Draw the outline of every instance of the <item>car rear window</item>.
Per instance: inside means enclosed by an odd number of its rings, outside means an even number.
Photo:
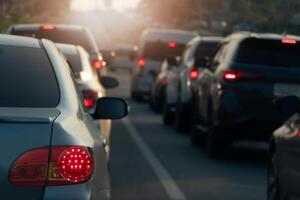
[[[247,39],[241,43],[240,47],[239,47],[237,55],[235,59],[235,62],[243,64],[256,65],[261,65],[275,67],[283,67],[296,68],[300,68],[300,44],[296,42],[296,44],[290,44],[284,43],[280,40],[270,40],[260,39],[250,38],[252,39]]]
[[[147,42],[145,45],[143,53],[143,57],[146,59],[149,59],[157,61],[162,61],[167,57],[179,56],[183,54],[182,53],[186,45],[172,42],[168,43],[160,42]]]
[[[203,43],[199,45],[198,46],[195,52],[195,57],[198,58],[204,58],[206,57],[213,58],[216,51],[216,49],[219,43],[215,42],[216,43],[211,42],[209,43]]]
[[[11,46],[0,46],[0,92],[1,96],[0,101],[0,107],[55,107],[58,105],[60,96],[59,89],[55,75],[49,60],[43,49]]]
[[[84,47],[88,52],[94,52],[95,50],[93,47],[91,39],[90,39],[88,34],[84,31],[76,31],[60,29],[46,30],[38,29],[40,30],[13,30],[12,34],[16,35],[33,37],[36,38],[41,39],[43,38],[48,39],[56,43],[61,43],[77,45]]]

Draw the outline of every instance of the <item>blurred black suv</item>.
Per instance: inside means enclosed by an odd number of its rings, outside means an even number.
[[[219,47],[216,55],[209,65],[199,77],[197,81],[197,93],[195,107],[196,113],[194,117],[194,125],[191,137],[192,144],[202,144],[207,143],[208,153],[212,155],[217,155],[227,145],[240,140],[268,140],[275,129],[287,119],[287,116],[278,112],[273,103],[276,98],[284,96],[292,95],[300,97],[300,38],[295,36],[291,36],[272,34],[259,34],[244,32],[229,35]]]

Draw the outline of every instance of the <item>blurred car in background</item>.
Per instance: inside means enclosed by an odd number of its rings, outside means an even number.
[[[256,140],[265,141],[269,140],[272,133],[286,118],[286,116],[278,112],[273,103],[276,98],[288,95],[293,95],[300,96],[300,67],[300,61],[299,56],[300,50],[299,37],[273,34],[259,34],[244,32],[229,35],[220,46],[218,51],[209,68],[206,68],[201,74],[198,81],[198,86],[196,108],[196,121],[191,139],[194,144],[207,144],[207,150],[210,155],[218,155],[224,152],[224,148],[236,141],[247,140]]]
[[[175,118],[175,127],[177,131],[185,131],[189,129],[191,125],[192,120],[192,116],[195,92],[196,81],[199,75],[204,69],[209,58],[213,57],[218,45],[223,39],[219,37],[206,36],[202,37],[201,36],[197,36],[188,43],[184,51],[183,56],[180,63],[178,64],[178,68],[173,68],[169,80],[166,90],[166,95],[164,100],[163,122],[169,122],[173,121],[167,118]]]
[[[135,45],[127,44],[118,44],[117,46],[116,44],[115,50],[111,52],[111,61],[109,67],[111,70],[122,69],[131,71],[131,70],[133,66],[133,62],[136,56],[137,47],[133,46]]]
[[[191,32],[187,31],[177,30],[161,29],[151,29],[144,31],[141,37],[139,47],[136,63],[132,70],[131,87],[131,95],[133,99],[139,99],[150,96],[152,85],[159,71],[161,64],[165,58],[172,56],[180,56],[182,53],[186,45],[190,40],[196,36],[196,33]]]
[[[57,24],[18,24],[10,26],[7,30],[7,34],[17,35],[31,37],[41,39],[43,38],[48,39],[56,43],[63,43],[77,45],[81,46],[89,53],[90,57],[90,61],[92,65],[97,71],[99,77],[102,75],[106,75],[106,71],[105,66],[106,64],[102,57],[101,53],[100,53],[94,38],[92,34],[88,28],[81,26],[77,25]]]
[[[83,97],[83,102],[85,107],[89,113],[94,113],[96,106],[97,99],[101,98],[106,96],[106,92],[104,88],[106,85],[102,86],[98,80],[98,77],[95,70],[91,65],[89,61],[89,54],[80,46],[71,45],[67,44],[56,44],[57,47],[63,54],[66,58],[70,66]],[[99,129],[99,131],[104,137],[107,145],[106,149],[108,157],[109,156],[110,142],[111,120],[101,120],[100,123],[96,120],[96,124]],[[99,79],[104,79],[108,78],[104,76]]]
[[[300,141],[300,102],[299,97],[293,96],[287,96],[278,99],[274,102],[276,106],[279,111],[288,115],[292,115],[281,127],[274,131],[271,140],[269,147],[268,159],[267,182],[267,200],[273,200],[300,199],[299,185],[300,183],[300,167],[299,163]]]
[[[2,149],[1,153],[0,185],[1,189],[0,194],[2,199],[18,200],[23,199],[100,199],[110,200],[110,181],[102,138],[94,123],[95,119],[117,119],[126,115],[128,111],[125,100],[114,98],[106,98],[98,99],[95,111],[92,115],[84,110],[81,94],[77,90],[68,65],[52,42],[44,39],[40,40],[27,37],[0,35],[0,86],[1,97],[0,102],[1,139],[0,144]]]
[[[156,78],[152,86],[151,94],[149,103],[151,108],[156,111],[161,111],[163,107],[163,102],[165,94],[166,87],[168,83],[169,77],[169,72],[175,67],[177,67],[178,63],[178,62],[177,58],[173,57],[167,57],[162,63],[159,73]]]

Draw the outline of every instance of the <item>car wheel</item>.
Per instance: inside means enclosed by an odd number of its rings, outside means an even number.
[[[170,107],[166,101],[165,99],[163,105],[163,110],[162,115],[163,123],[166,125],[170,125],[174,123],[174,114],[170,109]]]
[[[131,94],[131,98],[136,101],[141,101],[142,100],[142,96],[137,94],[137,93],[132,91]]]
[[[196,125],[193,125],[191,132],[190,140],[192,145],[197,146],[202,146],[206,144],[206,137],[205,133],[204,133],[196,128]]]
[[[267,200],[279,200],[279,191],[278,182],[277,169],[275,160],[276,156],[275,151],[273,151],[270,156],[268,163],[267,181]]]
[[[189,114],[186,110],[184,105],[181,104],[179,100],[176,105],[175,120],[175,128],[177,132],[184,132],[188,131],[190,127],[188,126],[190,125],[189,122],[190,115]]]
[[[154,112],[159,112],[159,107],[156,100],[154,96],[151,96],[149,102],[151,110],[156,111]]]
[[[210,157],[215,157],[213,158],[221,157],[225,151],[224,151],[227,145],[226,140],[225,140],[221,131],[216,129],[217,128],[212,128],[212,129],[208,131],[206,143],[207,143],[207,152]]]

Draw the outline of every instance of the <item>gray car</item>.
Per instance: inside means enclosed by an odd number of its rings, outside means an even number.
[[[198,34],[192,33],[194,32],[180,30],[160,29],[148,29],[150,30],[145,30],[141,37],[136,64],[132,69],[131,86],[131,95],[133,99],[141,99],[145,97],[149,97],[151,93],[151,89],[155,79],[158,73],[162,63],[165,58],[172,56],[180,56],[188,42]]]
[[[68,65],[52,42],[44,39],[40,40],[18,36],[0,35],[0,82],[1,86],[0,111],[0,119],[1,123],[0,130],[1,136],[0,145],[2,149],[0,164],[0,191],[1,199],[22,200],[41,199],[45,200],[72,199],[89,200],[96,199],[110,199],[110,179],[107,170],[107,162],[100,134],[94,123],[94,119],[120,118],[127,114],[127,107],[124,100],[108,98],[98,99],[95,113],[89,114],[84,108],[81,95],[73,79]]]

